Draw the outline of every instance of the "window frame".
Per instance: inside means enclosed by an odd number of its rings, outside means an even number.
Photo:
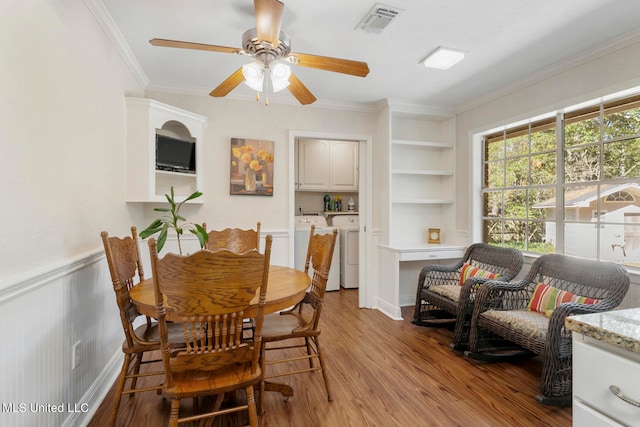
[[[551,113],[473,135],[472,140],[472,158],[476,160],[471,170],[474,175],[472,188],[478,193],[472,197],[471,211],[474,218],[472,230],[474,241],[488,242],[486,222],[495,220],[505,222],[513,219],[504,215],[504,192],[516,189],[525,191],[527,199],[529,190],[553,188],[555,192],[555,214],[551,217],[541,220],[547,222],[552,220],[555,224],[555,232],[554,253],[565,253],[565,225],[573,223],[585,224],[585,220],[565,220],[565,191],[570,188],[588,185],[597,188],[595,211],[600,212],[606,209],[600,199],[602,186],[627,182],[640,183],[640,176],[628,178],[618,177],[606,179],[605,148],[608,143],[640,138],[640,133],[629,135],[617,135],[607,138],[603,119],[606,115],[640,107],[640,87],[624,92],[583,103],[578,106],[564,108]],[[554,184],[532,184],[531,179],[532,173],[529,165],[526,186],[512,185],[507,180],[507,162],[511,159],[527,159],[530,166],[532,157],[540,153],[532,153],[531,134],[546,127],[556,127],[555,137],[556,177]],[[568,149],[587,149],[591,147],[598,147],[600,159],[597,180],[568,182],[565,173],[565,154]],[[594,141],[581,141],[575,144],[568,144],[565,140],[565,125],[597,117],[599,121],[599,133]],[[512,157],[508,157],[506,144],[509,139],[528,134],[527,151]],[[501,162],[503,170],[503,187],[489,187],[487,181],[490,162]],[[485,215],[487,195],[493,193],[502,193],[502,212],[496,217]],[[503,141],[502,159],[488,159],[489,142]],[[525,212],[525,218],[512,218],[526,222],[527,227],[537,220],[529,217],[530,206]],[[528,232],[524,242],[525,248],[523,252],[539,255],[543,253],[531,251]],[[596,235],[596,259],[601,259],[600,248],[601,232]],[[504,246],[505,241],[504,224],[498,245]],[[602,224],[599,214],[595,221],[596,228],[604,227],[607,223]]]

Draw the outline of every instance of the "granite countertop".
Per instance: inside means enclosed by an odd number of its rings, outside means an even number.
[[[640,308],[632,308],[605,312],[570,316],[565,319],[565,326],[570,330],[632,352],[640,354]]]

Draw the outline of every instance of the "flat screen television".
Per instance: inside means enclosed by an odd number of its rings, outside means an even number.
[[[170,171],[186,173],[196,173],[196,164],[195,143],[158,134],[156,134],[156,169]]]

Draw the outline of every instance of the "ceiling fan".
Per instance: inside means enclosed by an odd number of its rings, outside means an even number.
[[[181,41],[154,38],[149,42],[155,46],[159,46],[210,51],[245,55],[256,60],[245,65],[237,70],[209,94],[214,97],[223,97],[244,81],[257,92],[257,100],[260,92],[276,92],[286,87],[302,105],[313,103],[317,99],[300,80],[290,71],[289,64],[363,77],[369,73],[368,65],[364,62],[299,53],[290,52],[290,37],[280,30],[284,8],[284,4],[278,0],[254,0],[256,27],[245,32],[242,38],[242,48],[237,48]]]

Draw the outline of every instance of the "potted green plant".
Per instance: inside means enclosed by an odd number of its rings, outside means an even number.
[[[170,195],[164,194],[171,207],[167,208],[154,208],[154,211],[169,213],[155,220],[144,230],[139,234],[140,238],[144,239],[153,235],[159,232],[160,233],[157,240],[157,249],[159,253],[164,245],[170,228],[174,229],[177,235],[178,248],[181,256],[182,250],[180,237],[186,229],[197,236],[202,249],[208,240],[208,236],[204,228],[200,225],[187,222],[186,218],[180,216],[180,210],[184,203],[202,196],[202,192],[196,191],[181,202],[176,203],[174,193],[174,189],[172,185]]]

